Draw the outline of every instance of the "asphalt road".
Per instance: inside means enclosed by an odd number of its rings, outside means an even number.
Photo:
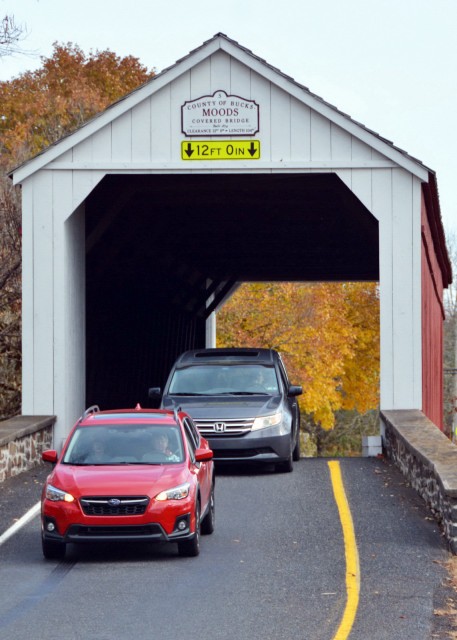
[[[116,545],[97,547],[69,547],[65,562],[44,561],[41,554],[38,517],[30,522],[0,546],[0,638],[7,640],[53,639],[80,640],[115,640],[122,638],[173,640],[184,638],[208,640],[333,640],[345,608],[345,554],[340,520],[331,485],[327,460],[301,459],[292,474],[276,474],[269,470],[218,469],[216,489],[216,532],[202,538],[202,550],[199,558],[180,558],[174,545],[129,547]],[[446,575],[443,564],[449,557],[436,522],[396,469],[384,460],[357,458],[339,460],[352,516],[360,561],[361,587],[356,619],[350,635],[350,640],[427,640],[439,636],[433,612],[449,594],[442,588]],[[0,534],[29,507],[37,501],[46,471],[42,468],[0,484]]]

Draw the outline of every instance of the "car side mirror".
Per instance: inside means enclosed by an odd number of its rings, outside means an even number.
[[[213,452],[211,449],[201,448],[197,448],[195,452],[195,458],[197,462],[210,461],[213,457]]]
[[[302,394],[303,393],[303,389],[302,386],[298,385],[290,385],[289,387],[288,394],[289,396],[294,397]]]
[[[45,462],[49,462],[54,464],[57,462],[58,458],[58,454],[56,450],[46,450],[42,452],[42,460]]]
[[[154,399],[156,400],[161,398],[162,394],[162,392],[161,387],[152,387],[154,388],[149,388],[148,392],[148,396],[150,399]]]

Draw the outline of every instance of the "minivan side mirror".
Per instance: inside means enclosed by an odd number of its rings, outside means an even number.
[[[298,385],[289,385],[288,394],[288,395],[292,397],[300,395],[303,393],[303,389],[302,386]]]
[[[161,398],[162,394],[162,392],[161,387],[152,387],[154,388],[149,388],[148,392],[148,396],[150,399],[154,399],[156,400]]]

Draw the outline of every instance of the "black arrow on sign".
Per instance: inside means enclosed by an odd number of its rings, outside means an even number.
[[[188,143],[187,150],[185,150],[185,152],[190,158],[194,151],[191,146],[191,143]]]
[[[251,156],[251,157],[255,155],[256,151],[256,148],[253,142],[251,142],[250,148],[248,150]]]

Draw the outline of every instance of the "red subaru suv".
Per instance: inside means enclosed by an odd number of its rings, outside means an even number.
[[[64,557],[67,543],[78,543],[115,541],[136,542],[176,542],[181,556],[198,556],[200,549],[200,534],[210,534],[214,531],[215,515],[213,454],[205,438],[201,436],[188,415],[180,411],[142,409],[142,408],[102,411],[95,406],[88,409],[72,429],[59,456],[56,450],[43,451],[42,459],[55,465],[42,491],[42,547],[45,558],[59,559]]]

